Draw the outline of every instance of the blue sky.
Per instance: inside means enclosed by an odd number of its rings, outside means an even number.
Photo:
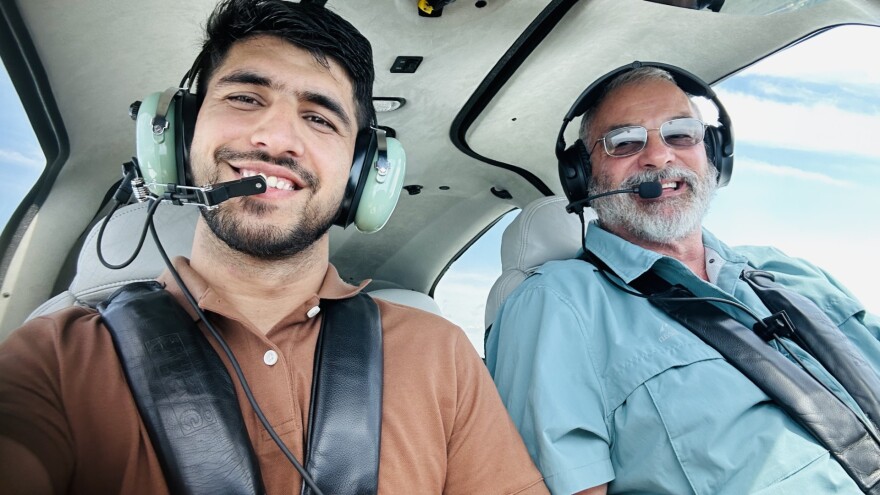
[[[4,70],[0,74],[0,114],[4,130],[0,134],[0,179],[3,183],[4,194],[0,204],[0,225],[4,225],[22,198],[30,189],[45,166],[45,159],[28,122],[16,93]]]
[[[880,63],[866,63],[851,47],[880,47],[880,28],[845,27],[822,34],[768,59],[715,87],[732,118],[736,141],[736,159],[732,183],[718,193],[705,224],[729,245],[759,244],[776,246],[786,253],[812,261],[840,280],[874,313],[880,313],[880,292],[875,286],[880,270],[873,260],[880,241],[880,194],[876,190],[880,184]],[[516,213],[504,218],[455,263],[438,286],[435,296],[445,315],[464,328],[475,345],[482,353],[483,311],[489,288],[501,272],[499,253],[501,234]],[[4,70],[0,75],[0,111],[4,132],[0,134],[0,179],[4,184],[4,194],[0,203],[0,222],[3,226],[44,167],[44,159]]]

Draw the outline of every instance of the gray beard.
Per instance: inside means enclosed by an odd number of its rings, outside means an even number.
[[[700,175],[685,167],[671,166],[659,171],[645,171],[630,177],[619,184],[614,184],[605,176],[596,177],[590,184],[589,194],[593,195],[617,189],[631,189],[644,182],[672,179],[681,180],[690,187],[686,193],[678,197],[648,202],[638,202],[637,195],[625,194],[618,194],[598,199],[592,205],[598,216],[600,225],[607,229],[625,231],[639,239],[654,243],[668,243],[682,239],[700,228],[717,188],[717,179],[714,168],[710,165],[705,173]],[[672,209],[672,214],[664,214],[663,209]]]

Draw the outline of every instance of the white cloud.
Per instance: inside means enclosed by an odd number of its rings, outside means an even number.
[[[0,149],[0,163],[11,163],[25,166],[32,169],[40,170],[44,169],[46,164],[45,159],[39,151],[31,151],[30,153],[26,154],[16,150]]]
[[[800,105],[759,98],[741,93],[719,90],[718,94],[730,114],[736,141],[773,147],[822,152],[850,153],[880,159],[880,115],[871,115],[847,111],[825,103],[809,105]]]
[[[748,159],[739,159],[736,163],[737,172],[748,171],[768,174],[777,176],[821,183],[832,186],[851,188],[856,188],[860,186],[853,182],[832,177],[823,173],[808,171],[789,166],[779,165]]]
[[[769,97],[783,97],[789,100],[806,101],[815,101],[818,95],[817,92],[808,89],[791,83],[785,83],[781,84],[767,81],[768,80],[760,80],[756,85],[756,89],[762,94]],[[826,98],[831,95],[824,94]]]
[[[880,44],[880,28],[867,26],[846,26],[828,31],[772,56],[773,63],[758,63],[741,74],[788,77],[811,82],[837,84],[880,84],[880,64],[866,62],[854,65],[852,56],[861,53],[869,53]]]

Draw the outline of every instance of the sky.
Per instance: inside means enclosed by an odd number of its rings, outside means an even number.
[[[880,45],[880,28],[848,26],[829,31],[773,56],[714,87],[731,116],[736,142],[734,174],[730,185],[717,193],[705,225],[729,245],[757,244],[775,246],[787,254],[812,261],[841,282],[875,314],[880,314],[880,290],[876,286],[880,269],[874,260],[880,239],[880,222],[875,218],[880,210],[880,149],[880,63],[867,63],[861,52]],[[481,355],[485,301],[490,288],[501,272],[499,251],[502,233],[517,213],[510,213],[480,239],[453,265],[438,285],[434,295],[445,316],[464,328]],[[0,74],[0,118],[5,132],[0,133],[0,178],[5,186],[0,204],[0,226],[4,224],[44,168],[44,159],[4,70]]]
[[[791,256],[806,259],[824,269],[844,285],[874,314],[880,314],[880,290],[877,285],[880,269],[874,260],[880,243],[880,191],[874,192],[880,185],[880,64],[868,62],[858,54],[865,47],[880,47],[880,28],[849,26],[829,31],[773,56],[715,86],[718,95],[731,117],[735,136],[735,166],[730,185],[718,191],[704,225],[728,245],[771,245]],[[489,290],[501,272],[499,251],[502,232],[515,216],[516,212],[504,218],[453,265],[433,294],[446,317],[461,325],[482,355],[485,301]]]
[[[3,130],[0,134],[0,178],[3,184],[3,195],[0,199],[0,225],[4,226],[14,210],[45,167],[45,159],[26,117],[16,93],[4,69],[0,73],[0,122]]]

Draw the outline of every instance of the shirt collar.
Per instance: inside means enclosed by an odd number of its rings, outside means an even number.
[[[600,227],[596,221],[592,221],[587,231],[585,241],[586,247],[626,283],[630,282],[652,268],[658,261],[663,260],[662,264],[664,268],[680,269],[689,272],[688,268],[675,259],[641,247],[629,242],[614,234]],[[705,247],[718,255],[726,262],[745,263],[746,259],[716,238],[711,232],[703,227],[702,238]]]
[[[215,293],[201,275],[192,268],[188,258],[179,256],[172,259],[172,264],[182,280],[200,307],[205,310],[221,313],[223,312],[218,306]],[[321,285],[311,299],[318,300],[322,299],[331,300],[347,299],[359,293],[370,283],[371,279],[364,280],[357,286],[349,284],[342,280],[334,266],[329,263]],[[166,269],[157,279],[178,301],[184,309],[194,320],[198,320],[198,316],[186,299],[171,273]]]

